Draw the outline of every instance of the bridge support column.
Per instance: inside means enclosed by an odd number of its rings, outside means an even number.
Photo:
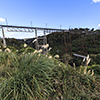
[[[47,45],[47,39],[46,34],[46,30],[44,30],[43,42],[43,45]],[[45,49],[44,50],[44,54],[48,53],[47,52],[47,48]]]
[[[38,43],[38,38],[37,33],[37,29],[35,29],[35,36],[37,40],[36,43],[36,49],[39,50]]]
[[[3,27],[1,27],[2,29],[3,41],[4,47],[8,47],[7,46],[4,33]]]

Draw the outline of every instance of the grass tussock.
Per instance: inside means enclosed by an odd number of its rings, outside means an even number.
[[[100,84],[98,80],[96,80],[95,75],[91,76],[87,74],[82,73],[81,74],[79,70],[76,70],[70,66],[69,65],[67,66],[60,62],[54,58],[48,58],[50,57],[46,55],[46,56],[39,53],[28,53],[28,52],[24,54],[22,53],[19,54],[11,52],[12,53],[4,52],[0,52],[0,100],[86,100],[99,100],[100,98]]]

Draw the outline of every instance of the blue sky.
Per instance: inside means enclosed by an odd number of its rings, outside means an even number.
[[[61,28],[67,29],[72,28],[93,28],[97,29],[100,24],[100,0],[0,0],[0,18],[6,18],[8,22],[9,25],[18,25],[27,26],[31,26],[31,20],[32,22],[32,26],[37,27],[46,27],[46,23],[47,23],[47,27],[56,28],[60,28],[60,26],[61,24]],[[0,24],[6,24],[6,22],[1,19]],[[12,34],[13,36],[13,33]]]

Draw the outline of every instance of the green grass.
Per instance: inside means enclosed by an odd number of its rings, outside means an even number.
[[[44,55],[37,53],[24,53],[26,54],[20,53],[19,55],[14,52],[15,53],[0,52],[0,99],[3,100],[58,100],[56,99],[63,100],[95,100],[93,99],[99,100],[100,98],[100,85],[99,81],[95,79],[95,76],[86,75],[82,73],[81,73],[70,66],[69,65],[67,66],[55,59],[54,58],[50,59]]]
[[[2,66],[1,76],[2,76],[0,81],[1,81],[0,87],[1,89],[0,93],[2,98],[5,99],[13,99],[17,98],[18,100],[24,98],[42,98],[42,95],[41,95],[43,91],[47,91],[47,95],[48,94],[50,93],[48,92],[52,90],[49,77],[51,76],[49,74],[50,72],[51,71],[53,62],[48,59],[45,57],[43,57],[44,55],[34,54],[33,53],[29,54],[21,55],[20,57],[16,55],[16,58],[13,56],[15,56],[12,52],[12,54],[8,54],[8,57],[6,58],[4,57],[5,61],[4,59],[5,62],[2,62],[2,64],[6,64]],[[6,57],[6,54],[3,54],[3,56],[5,55]],[[12,59],[8,59],[12,57]],[[10,62],[11,61],[13,62]]]

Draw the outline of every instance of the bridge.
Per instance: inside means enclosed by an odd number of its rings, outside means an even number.
[[[100,34],[100,33],[96,32],[87,31],[75,30],[60,29],[50,28],[33,27],[20,26],[6,25],[0,25],[0,27],[2,30],[3,39],[3,43],[5,47],[7,46],[5,38],[5,33],[4,35],[5,31],[10,32],[30,32],[34,34],[37,41],[35,42],[36,46],[37,51],[38,50],[42,47],[44,46],[42,45],[47,45],[47,36],[46,38],[47,33],[49,33],[47,34],[56,32],[63,33],[64,33],[62,38],[63,38],[62,41],[63,39],[63,44],[61,44],[65,46],[64,50],[67,54],[68,52],[68,48],[66,48],[68,44],[70,46],[69,48],[71,53],[72,49],[72,43],[71,45],[72,41],[71,39],[72,35],[73,34],[77,35],[75,34],[80,34],[79,40],[80,38],[81,42],[81,46],[79,48],[85,49],[84,48],[84,46],[82,45],[86,44],[86,43],[85,39],[88,34],[91,34],[89,35],[94,34],[98,34],[96,35]],[[43,31],[43,36],[38,36],[38,31]],[[95,39],[97,38],[93,37],[93,39],[90,39],[95,42]],[[41,45],[39,41],[42,41],[42,43]],[[86,53],[87,51],[87,46],[86,48]],[[47,51],[46,48],[44,52]]]
[[[1,30],[2,28],[3,42],[3,43],[6,48],[7,44],[5,38],[5,32],[4,34],[5,31],[10,32],[31,32],[32,33],[33,31],[37,40],[36,43],[36,49],[38,50],[44,45],[48,44],[47,43],[46,33],[59,32],[63,33],[61,32],[65,32],[69,31],[65,29],[60,29],[48,28],[34,27],[18,26],[6,25],[0,25]],[[38,29],[39,30],[43,31],[43,36],[41,37],[38,36],[37,33]],[[38,41],[41,39],[43,42],[42,46],[41,43],[40,45]]]

